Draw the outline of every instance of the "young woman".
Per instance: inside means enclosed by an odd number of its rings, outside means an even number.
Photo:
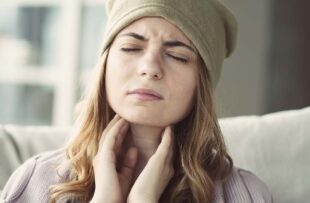
[[[230,55],[235,47],[236,31],[235,19],[229,10],[216,0],[108,0],[106,4],[108,20],[101,57],[93,85],[83,101],[75,125],[76,132],[64,149],[38,155],[25,163],[12,175],[3,192],[3,202],[76,202],[113,203],[132,202],[136,203],[175,202],[219,203],[224,202],[272,202],[272,198],[265,185],[254,175],[247,171],[234,167],[231,159],[227,153],[214,109],[212,93],[217,83],[224,58]]]

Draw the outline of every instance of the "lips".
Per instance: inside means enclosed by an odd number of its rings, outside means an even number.
[[[128,95],[134,95],[138,97],[138,99],[143,100],[162,100],[163,98],[163,96],[157,92],[151,89],[138,88],[140,89],[135,89],[131,91],[128,92]]]

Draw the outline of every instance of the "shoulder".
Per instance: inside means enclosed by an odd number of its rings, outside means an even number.
[[[219,187],[216,188],[217,192],[217,199],[223,199],[223,202],[238,202],[267,203],[271,203],[273,202],[271,193],[265,183],[259,179],[256,175],[249,171],[240,168],[234,167],[232,172]]]
[[[26,161],[26,162],[16,169],[9,179],[4,188],[1,194],[1,201],[6,202],[39,202],[37,201],[43,202],[48,197],[49,191],[49,187],[54,184],[60,183],[66,175],[66,170],[64,169],[58,171],[58,167],[65,158],[65,149],[59,149],[59,150],[42,153],[35,156]]]

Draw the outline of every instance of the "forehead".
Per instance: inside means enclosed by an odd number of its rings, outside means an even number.
[[[158,37],[163,39],[164,40],[170,40],[172,39],[177,40],[181,40],[184,42],[191,43],[190,39],[175,25],[165,19],[161,17],[144,17],[137,20],[130,24],[117,34],[119,35],[123,34],[127,32],[136,32],[146,37]]]

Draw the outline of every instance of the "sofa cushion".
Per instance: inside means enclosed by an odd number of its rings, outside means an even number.
[[[272,192],[274,197],[274,202],[288,203],[297,202],[309,202],[310,180],[310,107],[302,109],[286,111],[269,114],[262,116],[244,116],[221,119],[220,124],[228,146],[228,149],[236,165],[240,167],[248,169],[258,175],[268,186]]]
[[[269,114],[261,116],[244,116],[220,119],[220,124],[230,153],[236,165],[254,172],[258,176],[267,184],[273,195],[275,202],[283,203],[300,202],[308,202],[310,187],[310,107],[302,109],[286,111]],[[70,128],[42,127],[24,127],[7,125],[5,126],[0,126],[0,158],[1,162],[0,171],[0,191],[12,172],[17,167],[27,159],[38,153],[59,148],[64,144],[67,136],[71,134]]]
[[[43,126],[41,127],[26,127],[10,125],[2,126],[0,124],[0,159],[1,163],[0,172],[0,191],[11,174],[18,166],[31,157],[38,153],[59,148],[65,143],[66,135],[70,134],[69,133],[69,128],[60,128]]]

